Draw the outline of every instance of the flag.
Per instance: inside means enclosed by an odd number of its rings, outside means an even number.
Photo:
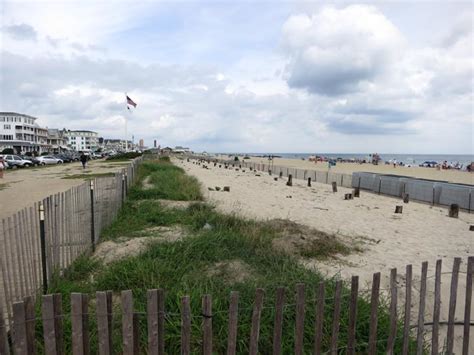
[[[127,101],[127,104],[132,106],[135,107],[138,105],[127,95],[126,97]]]

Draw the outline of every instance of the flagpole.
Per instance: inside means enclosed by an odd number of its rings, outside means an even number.
[[[127,135],[128,134],[127,129],[127,118],[125,115],[125,152],[129,151],[128,150],[128,146]],[[127,93],[125,93],[125,98],[127,111],[129,111],[127,97]]]

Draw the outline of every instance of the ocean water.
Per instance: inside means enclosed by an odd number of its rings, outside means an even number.
[[[474,155],[453,155],[431,154],[388,154],[378,153],[383,161],[388,161],[396,159],[397,162],[401,162],[405,164],[418,165],[426,161],[435,161],[439,163],[446,161],[451,164],[460,163],[458,164],[463,164],[464,167],[474,161]],[[241,153],[238,155],[262,156],[266,156],[270,155],[281,156],[282,158],[295,159],[307,158],[313,155],[323,156],[332,159],[342,158],[343,159],[364,159],[369,160],[369,153],[313,153]]]

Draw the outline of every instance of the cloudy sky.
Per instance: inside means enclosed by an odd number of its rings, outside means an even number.
[[[197,150],[228,152],[338,152],[433,153],[474,154],[473,107],[473,5],[469,2],[377,2],[367,3],[343,2],[215,1],[211,2],[171,1],[11,1],[1,2],[0,41],[0,110],[20,112],[38,117],[40,124],[49,127],[97,130],[102,137],[124,137],[124,121],[127,116],[130,135],[151,145],[155,138],[162,145],[185,145]],[[139,104],[130,115],[125,108],[124,91]]]

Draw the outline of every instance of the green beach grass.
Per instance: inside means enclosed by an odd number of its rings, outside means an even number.
[[[62,293],[64,313],[70,313],[70,292],[81,292],[89,294],[91,340],[92,354],[97,351],[97,331],[94,300],[96,291],[112,290],[114,294],[113,342],[115,352],[121,352],[121,322],[119,298],[120,290],[133,290],[135,308],[139,315],[139,331],[141,351],[146,353],[146,290],[156,288],[165,288],[165,307],[166,311],[165,338],[167,354],[180,353],[180,303],[182,295],[190,295],[192,314],[192,353],[201,353],[201,297],[205,294],[212,294],[214,353],[221,354],[226,350],[229,297],[231,290],[240,292],[237,354],[248,353],[253,302],[256,288],[263,288],[265,292],[260,331],[259,351],[263,354],[271,353],[276,289],[280,286],[286,287],[286,305],[284,315],[282,354],[292,353],[294,346],[295,302],[295,286],[301,282],[306,284],[306,313],[304,335],[304,353],[311,353],[313,344],[317,286],[323,279],[319,274],[302,267],[301,258],[323,259],[353,252],[351,248],[326,235],[315,244],[309,244],[307,249],[297,249],[297,256],[271,246],[286,231],[293,232],[299,227],[291,222],[283,229],[281,220],[277,223],[257,221],[220,213],[210,205],[203,203],[199,182],[166,160],[142,162],[138,170],[138,180],[114,223],[102,233],[102,240],[117,241],[143,236],[143,232],[156,233],[145,252],[104,265],[94,258],[85,256],[78,258],[62,277],[56,276],[49,288],[49,293]],[[363,298],[359,298],[356,336],[358,345],[357,353],[366,354],[369,330],[370,304]],[[331,333],[335,279],[326,279],[325,320],[323,350],[328,351]],[[344,285],[338,347],[343,348],[347,343],[348,312],[350,290]],[[388,339],[389,320],[386,300],[380,299],[377,339]],[[152,232],[157,226],[180,226],[183,237],[173,242],[164,241],[159,231]],[[167,208],[155,199],[186,200],[191,202],[187,208]],[[70,317],[65,317],[66,354],[70,352]],[[386,341],[377,342],[378,353],[385,353]],[[401,353],[401,341],[397,340],[394,353]],[[305,233],[323,233],[318,231],[305,229]],[[37,334],[41,334],[41,324],[37,324]],[[146,179],[151,186],[144,188],[143,183]],[[397,334],[401,334],[401,324]]]

